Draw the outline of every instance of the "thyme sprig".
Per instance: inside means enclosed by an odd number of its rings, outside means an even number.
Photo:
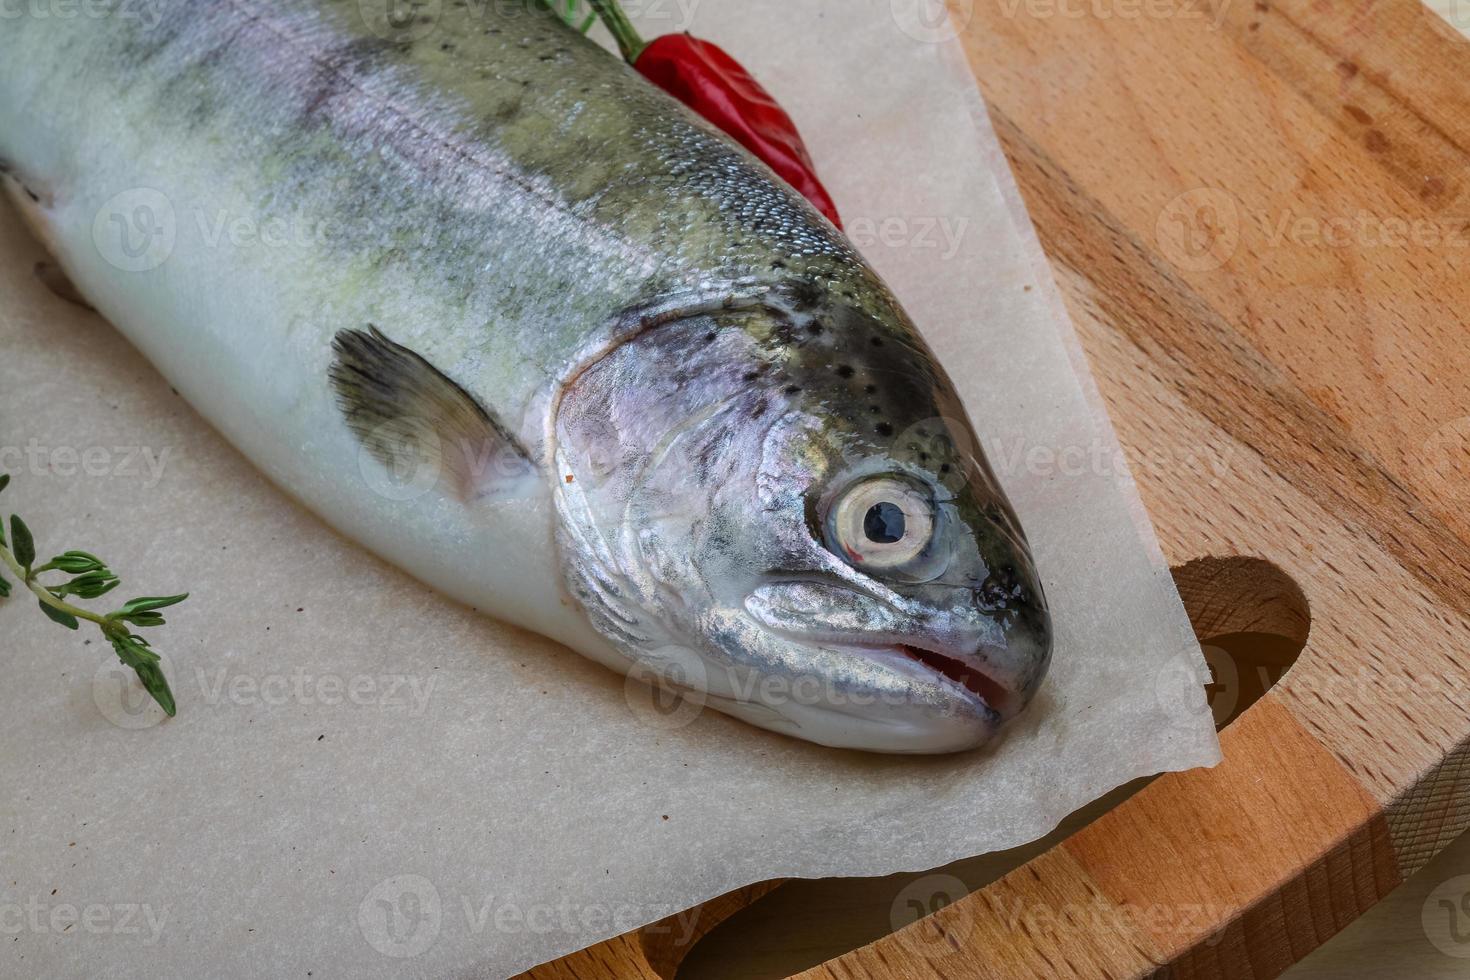
[[[641,37],[632,23],[615,0],[540,0],[540,2],[574,29],[586,35],[595,24],[601,21],[617,44],[622,55],[629,64],[635,63],[647,44]]]
[[[68,602],[68,598],[88,600],[99,598],[121,585],[118,577],[100,558],[80,550],[67,551],[42,564],[36,564],[37,552],[32,531],[18,515],[10,515],[8,541],[0,523],[0,564],[37,597],[40,609],[52,621],[68,629],[79,630],[82,619],[97,625],[123,664],[133,669],[150,695],[171,718],[176,714],[176,703],[160,665],[161,659],[145,638],[134,633],[132,628],[150,628],[166,624],[159,611],[184,601],[188,594],[160,597],[139,597],[102,616]],[[50,584],[40,581],[48,572],[74,576],[67,581]],[[0,598],[9,598],[13,587],[10,582],[0,574]],[[10,484],[9,474],[0,474],[0,493]]]
[[[598,14],[593,10],[583,10],[584,0],[540,0],[543,4],[549,8],[570,26],[581,33],[585,34],[598,22]]]
[[[630,64],[635,64],[647,44],[639,34],[616,0],[586,0],[588,5],[602,21],[615,40],[625,60]]]

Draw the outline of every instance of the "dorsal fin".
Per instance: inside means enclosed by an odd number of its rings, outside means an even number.
[[[391,340],[371,324],[367,330],[342,330],[333,340],[335,359],[328,373],[345,419],[362,446],[383,464],[398,473],[435,474],[447,481],[451,492],[465,502],[495,493],[498,483],[524,476],[536,470],[529,453],[509,430],[465,390],[415,352]]]

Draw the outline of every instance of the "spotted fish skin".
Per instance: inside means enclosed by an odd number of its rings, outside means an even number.
[[[448,594],[559,640],[620,671],[677,664],[716,708],[813,741],[886,751],[948,751],[983,743],[1032,696],[1050,659],[1049,619],[1022,532],[982,456],[949,381],[888,289],[837,230],[762,165],[536,3],[447,1],[427,20],[392,25],[356,0],[177,0],[149,6],[146,17],[121,0],[68,20],[27,12],[0,32],[0,153],[18,203],[86,298],[128,335],[197,409],[276,482],[351,536]],[[481,466],[458,494],[433,480],[391,480],[339,409],[345,386],[329,384],[342,334],[374,328],[454,386],[529,467]],[[895,473],[929,495],[944,572],[914,583],[873,577],[822,528],[841,481]],[[789,685],[810,674],[830,689],[820,704],[794,704]],[[897,699],[879,709],[853,704],[855,694]],[[775,698],[754,689],[774,676],[788,691]]]

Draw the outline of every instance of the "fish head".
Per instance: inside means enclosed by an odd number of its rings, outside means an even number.
[[[916,333],[857,310],[844,309],[818,320],[773,310],[695,318],[661,327],[624,346],[583,377],[558,421],[564,468],[583,468],[563,488],[563,538],[572,589],[596,626],[641,665],[724,712],[819,744],[892,753],[942,753],[984,746],[1033,699],[1050,662],[1052,624],[1024,534],[983,455],[954,389]],[[588,467],[587,456],[601,453],[603,466]]]

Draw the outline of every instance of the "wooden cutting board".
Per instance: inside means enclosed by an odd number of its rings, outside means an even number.
[[[1415,0],[950,0],[970,58],[1200,637],[1262,631],[1306,642],[1301,658],[1271,691],[1222,732],[1226,763],[1214,770],[1165,776],[1075,836],[994,884],[899,932],[802,975],[833,978],[1274,977],[1354,920],[1470,825],[1470,329],[1470,44]],[[532,977],[671,977],[687,949],[653,926],[537,969]],[[755,886],[704,907],[700,933],[773,886]]]

